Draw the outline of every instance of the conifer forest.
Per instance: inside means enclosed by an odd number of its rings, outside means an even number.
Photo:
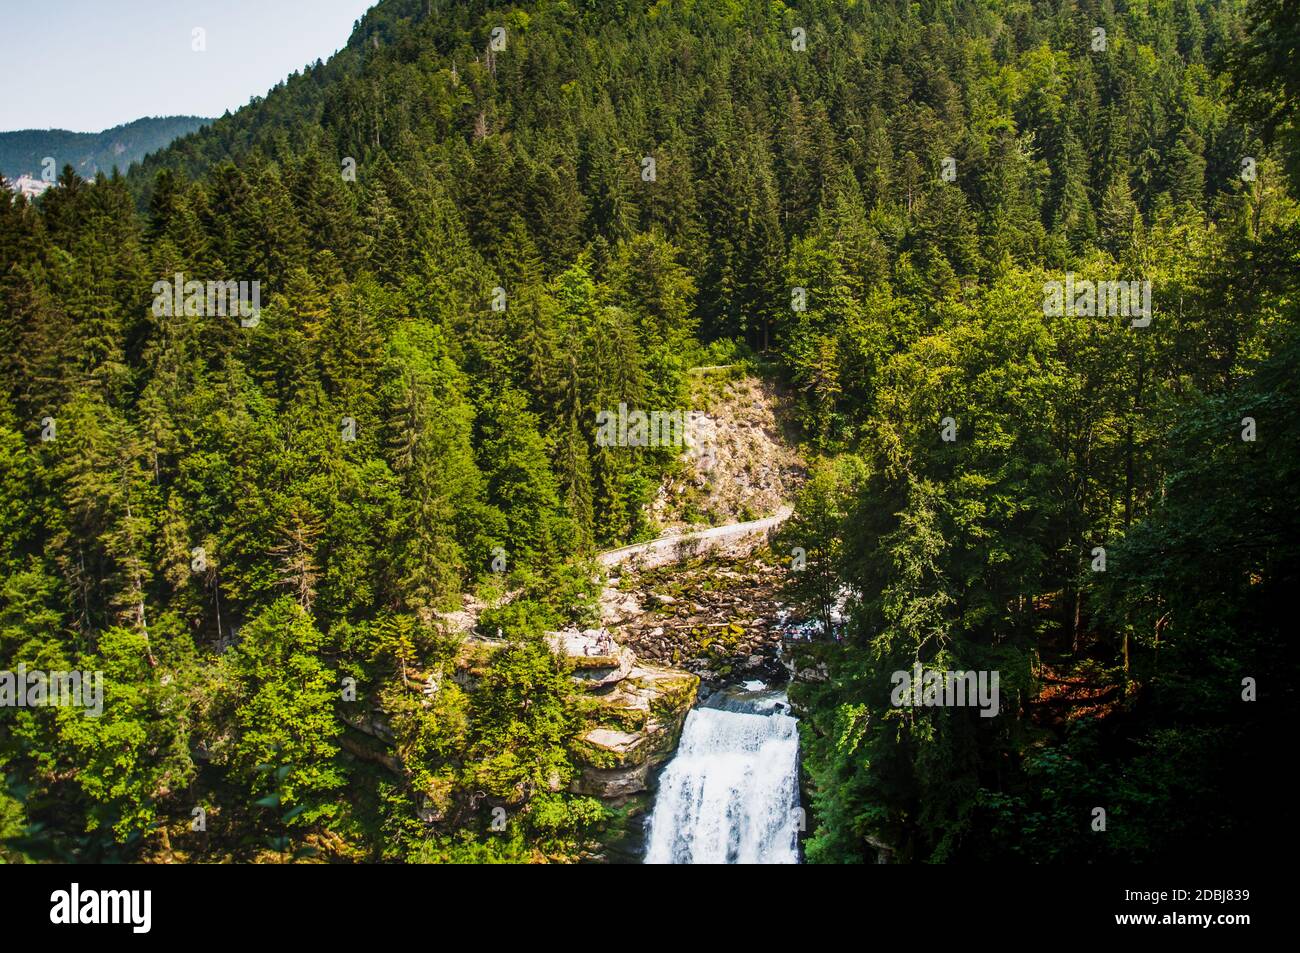
[[[69,153],[0,191],[0,859],[8,864],[677,863],[1177,865],[1279,852],[1300,677],[1292,600],[1300,586],[1300,9],[1281,0],[377,0],[343,42],[237,108],[126,166],[79,174]],[[152,39],[227,55],[198,33]]]

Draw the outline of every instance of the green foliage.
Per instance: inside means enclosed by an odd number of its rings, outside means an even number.
[[[1240,780],[1274,745],[1280,698],[1243,702],[1244,680],[1266,670],[1286,684],[1297,672],[1284,646],[1282,593],[1294,586],[1295,445],[1291,431],[1246,440],[1245,418],[1286,422],[1296,413],[1297,327],[1293,277],[1264,278],[1260,312],[1235,317],[1229,350],[1183,291],[1237,266],[1186,240],[1163,217],[1141,248],[1157,291],[1151,332],[1111,318],[1046,316],[1038,292],[1045,277],[1009,271],[971,301],[945,305],[938,328],[889,360],[862,445],[867,474],[850,506],[833,506],[831,464],[816,466],[789,532],[829,542],[836,578],[856,606],[845,647],[816,652],[830,679],[797,687],[817,826],[807,855],[823,862],[866,859],[882,849],[897,859],[930,861],[1006,859],[1081,862],[1231,855],[1259,833],[1269,795],[1245,793]],[[889,692],[891,674],[919,664],[928,671],[999,671],[1001,714],[984,720],[972,709],[898,707]],[[1096,806],[1108,812],[1104,835],[1090,827]],[[955,418],[955,439],[944,440],[943,417]],[[1106,548],[1105,572],[1097,571],[1096,546]]]
[[[819,460],[812,466],[808,479],[795,498],[795,514],[781,528],[776,545],[784,557],[788,553],[791,571],[786,589],[793,599],[809,608],[820,625],[822,637],[829,639],[835,636],[833,615],[837,607],[846,533],[852,532],[847,523],[851,501],[864,477],[861,462],[852,457],[845,456],[834,460]]]
[[[1228,703],[1243,674],[1286,673],[1267,614],[1291,584],[1292,442],[1296,275],[1295,22],[1282,0],[1007,9],[995,4],[793,3],[528,4],[489,15],[489,4],[380,0],[343,49],[119,176],[63,174],[39,202],[0,198],[0,665],[104,670],[104,716],[26,708],[0,719],[0,827],[26,857],[142,859],[175,849],[239,854],[315,846],[382,859],[519,861],[577,857],[595,823],[594,805],[559,794],[572,775],[573,685],[541,640],[546,629],[595,621],[592,551],[650,535],[645,506],[678,465],[675,448],[599,446],[594,418],[603,409],[687,410],[692,365],[760,365],[790,384],[815,466],[785,535],[809,560],[791,591],[827,624],[842,594],[853,608],[843,642],[807,646],[829,680],[800,687],[818,860],[857,860],[884,848],[905,859],[1169,857],[1202,834],[1197,818],[1233,815],[1231,773],[1268,750],[1253,713],[1291,714],[1274,694],[1252,709]],[[1001,669],[1005,715],[992,723],[947,710],[903,717],[888,703],[888,672],[914,664]],[[1152,281],[1153,323],[1044,315],[1042,284],[1065,276]],[[263,308],[255,328],[224,314],[155,314],[152,288],[181,279],[260,281]],[[490,596],[479,630],[506,636],[505,649],[460,643],[441,627],[469,588]],[[1115,836],[1102,848],[1076,825],[1094,779],[1115,792]],[[196,800],[224,813],[225,843],[182,833]],[[1048,683],[1100,693],[1097,706],[1045,697]],[[509,50],[484,56],[489,22],[510,24]],[[506,832],[489,829],[489,807],[512,812]],[[1108,31],[1106,51],[1087,44],[1097,16]],[[790,49],[793,23],[808,27],[808,51]],[[1088,569],[1096,545],[1108,547],[1107,574]],[[1239,440],[1241,417],[1256,417],[1260,439]],[[1250,827],[1215,832],[1216,849]],[[1193,797],[1205,815],[1171,809]]]
[[[505,647],[496,652],[471,702],[471,735],[468,751],[467,776],[471,784],[482,788],[489,796],[513,803],[524,801],[536,792],[562,790],[571,778],[572,770],[567,751],[578,727],[574,699],[576,690],[566,671],[539,636],[513,636]]]
[[[319,659],[322,638],[305,611],[287,598],[281,598],[241,628],[239,644],[223,656],[223,680],[229,687],[218,698],[233,709],[230,718],[235,734],[223,756],[252,799],[264,798],[274,791],[281,807],[306,806],[301,822],[305,824],[337,813],[330,794],[346,782],[336,762],[338,750],[334,740],[342,730],[333,707],[339,691],[337,676]],[[267,763],[288,768],[283,776],[269,774],[261,767]]]
[[[190,717],[186,711],[185,684],[192,677],[186,660],[177,660],[181,666],[167,665],[162,674],[155,674],[148,662],[148,642],[141,634],[117,627],[101,633],[97,655],[82,660],[82,672],[102,672],[105,704],[102,715],[95,716],[76,708],[59,708],[59,733],[69,761],[77,766],[76,779],[91,804],[86,828],[90,830],[109,825],[120,840],[132,833],[148,833],[159,821],[157,801],[165,792],[186,787],[195,774],[190,749]]]

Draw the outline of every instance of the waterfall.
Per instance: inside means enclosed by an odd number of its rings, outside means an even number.
[[[650,826],[646,863],[798,863],[797,837],[799,828],[797,720],[787,714],[783,693],[748,691],[735,693],[688,713],[678,751],[661,776]]]

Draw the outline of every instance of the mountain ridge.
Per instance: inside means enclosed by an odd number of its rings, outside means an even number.
[[[213,119],[196,116],[143,117],[97,132],[78,132],[62,129],[24,129],[0,132],[0,174],[10,181],[24,174],[40,178],[47,157],[55,159],[52,174],[56,175],[66,165],[72,165],[77,174],[85,178],[93,178],[99,171],[110,172],[116,167],[124,173],[148,154],[167,147],[176,140],[210,124]]]

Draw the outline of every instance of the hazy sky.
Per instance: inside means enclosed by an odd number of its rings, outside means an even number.
[[[191,115],[213,117],[246,104],[251,96],[261,95],[294,70],[330,55],[345,44],[355,22],[376,0],[46,0],[27,4],[6,0],[0,8],[0,131],[33,128],[60,128],[83,132],[100,130],[146,116]],[[192,50],[194,28],[206,30],[206,52]]]

